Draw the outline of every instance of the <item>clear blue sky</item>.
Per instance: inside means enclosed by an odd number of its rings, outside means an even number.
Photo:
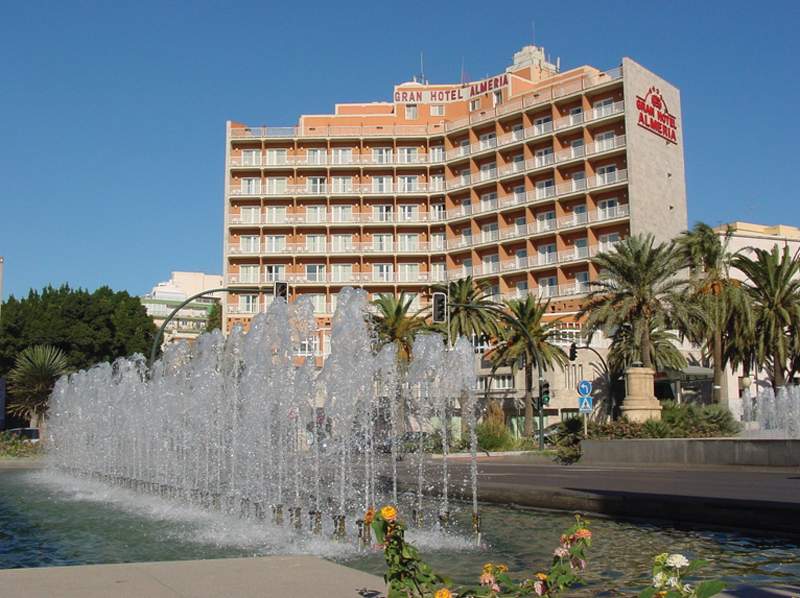
[[[800,1],[748,2],[725,0],[628,1],[386,2],[188,2],[65,2],[2,2],[0,16],[0,254],[6,257],[5,295],[65,282],[94,289],[102,283],[140,295],[175,269],[221,272],[225,120],[276,125],[295,124],[298,114],[329,112],[335,102],[389,100],[392,86],[418,72],[420,50],[424,52],[426,76],[433,82],[458,82],[462,58],[471,79],[503,71],[517,48],[532,41],[531,20],[536,20],[536,42],[561,59],[563,70],[586,63],[605,69],[616,66],[626,54],[681,87],[690,223],[699,219],[714,224],[734,219],[800,225],[797,208],[800,76]]]

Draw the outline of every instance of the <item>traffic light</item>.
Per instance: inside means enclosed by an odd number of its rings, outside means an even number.
[[[447,319],[447,295],[443,292],[434,292],[432,296],[432,319],[433,323],[446,323]]]
[[[569,360],[574,362],[576,360],[577,356],[577,347],[576,343],[572,342],[570,346],[569,351]]]
[[[540,385],[540,402],[542,406],[547,406],[550,401],[550,385],[548,381],[543,381]]]
[[[276,298],[281,298],[288,301],[288,283],[284,282],[274,282],[273,297]]]

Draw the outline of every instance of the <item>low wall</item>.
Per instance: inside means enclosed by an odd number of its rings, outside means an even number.
[[[580,464],[598,464],[602,463],[713,465],[763,466],[788,467],[800,466],[800,440],[778,439],[713,438],[709,439],[636,439],[614,440],[585,440],[581,442],[582,455]]]

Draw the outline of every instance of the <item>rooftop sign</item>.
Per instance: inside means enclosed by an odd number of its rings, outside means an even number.
[[[501,89],[509,84],[508,74],[504,74],[492,77],[479,81],[449,86],[438,86],[434,89],[424,85],[422,90],[414,87],[406,88],[397,85],[394,90],[394,103],[415,103],[419,104],[440,103],[447,103],[468,100],[476,96]]]
[[[648,130],[663,138],[669,142],[677,144],[677,121],[675,116],[671,115],[659,90],[653,85],[648,91],[644,97],[636,96],[636,106],[638,113],[638,125]]]

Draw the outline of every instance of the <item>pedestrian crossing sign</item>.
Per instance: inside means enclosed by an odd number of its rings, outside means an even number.
[[[593,400],[591,396],[583,396],[579,398],[579,412],[588,414],[592,413],[593,409]]]

